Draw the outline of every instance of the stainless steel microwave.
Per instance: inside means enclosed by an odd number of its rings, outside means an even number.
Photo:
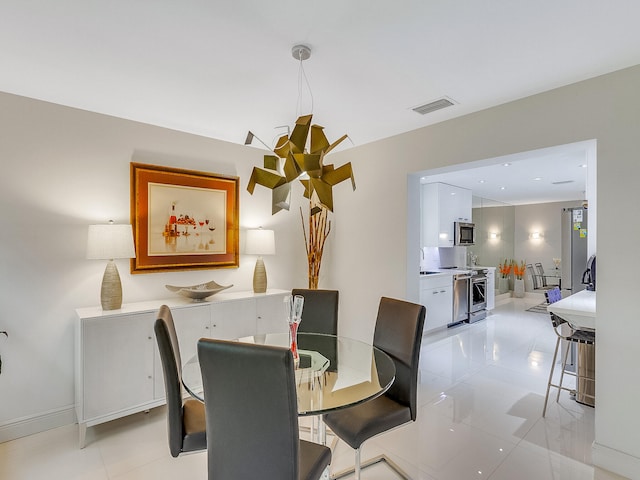
[[[466,222],[454,222],[454,244],[457,246],[463,246],[474,245],[476,237],[475,228],[475,224]]]

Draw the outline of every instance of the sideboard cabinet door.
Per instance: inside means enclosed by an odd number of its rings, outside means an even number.
[[[83,392],[84,418],[94,418],[111,414],[139,405],[150,402],[154,395],[154,351],[153,314],[143,313],[107,318],[85,319],[82,323]]]
[[[237,300],[221,302],[219,303],[213,302],[210,304],[211,308],[211,338],[226,340],[230,340],[248,336],[255,334],[256,326],[256,300],[253,298],[246,298]]]
[[[288,332],[288,326],[284,301],[286,294],[281,294],[277,295],[270,295],[256,299],[257,305],[256,309],[257,317],[256,334],[280,333],[284,333]]]

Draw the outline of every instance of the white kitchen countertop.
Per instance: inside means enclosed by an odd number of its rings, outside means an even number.
[[[568,322],[576,328],[595,329],[596,325],[596,291],[583,290],[551,304],[547,307],[547,311],[554,313]]]

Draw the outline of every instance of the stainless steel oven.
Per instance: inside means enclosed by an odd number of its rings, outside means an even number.
[[[486,299],[487,291],[487,270],[475,269],[469,281],[469,313],[468,322],[472,323],[482,319],[486,318],[486,309],[487,303]]]

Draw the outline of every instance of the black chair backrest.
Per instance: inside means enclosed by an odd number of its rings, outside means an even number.
[[[534,290],[539,289],[540,287],[537,276],[534,271],[533,266],[534,265],[528,264],[526,266],[527,273],[528,272],[531,277]]]
[[[171,455],[175,457],[181,452],[184,437],[181,374],[181,361],[178,341],[171,311],[166,305],[161,305],[154,328],[163,370],[167,406],[168,438]]]
[[[301,295],[305,298],[301,322],[298,328],[299,333],[318,333],[337,336],[338,322],[338,311],[339,291],[332,290],[292,289],[292,295]],[[325,357],[331,361],[327,371],[336,371],[337,365],[337,338],[308,338],[301,334],[298,338],[298,347],[303,350],[310,350],[323,351]]]
[[[198,355],[202,373],[205,401],[207,431],[221,432],[208,440],[208,472],[210,480],[232,480],[262,478],[285,480],[297,480],[299,473],[299,440],[297,402],[293,359],[290,350],[277,347],[207,339],[201,339],[198,343]]]
[[[393,359],[396,369],[395,381],[385,395],[399,403],[410,408],[412,421],[416,419],[417,409],[417,378],[419,366],[419,359],[422,336],[426,313],[425,306],[400,300],[382,297],[380,301],[376,323],[373,344],[386,353]]]
[[[548,287],[547,282],[543,266],[540,262],[534,264],[537,271],[541,281],[543,287]]]
[[[302,295],[304,299],[302,318],[298,331],[309,333],[320,333],[324,334],[337,335],[338,311],[339,292],[335,290],[292,289],[292,295]]]

